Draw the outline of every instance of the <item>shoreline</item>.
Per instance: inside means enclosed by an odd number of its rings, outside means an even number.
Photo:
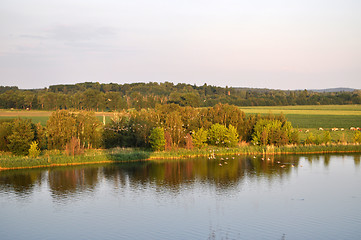
[[[306,155],[313,154],[333,154],[338,153],[342,154],[349,153],[361,153],[361,144],[352,144],[340,145],[299,145],[275,147],[273,146],[243,146],[232,148],[222,148],[210,147],[202,149],[196,149],[190,150],[184,149],[180,149],[158,152],[154,152],[138,149],[125,149],[97,150],[91,150],[87,153],[83,155],[71,156],[67,156],[58,152],[57,154],[47,154],[37,158],[31,158],[24,156],[0,155],[0,171],[21,169],[48,168],[64,166],[71,166],[97,164],[110,163],[119,163],[163,160],[168,159],[174,159],[191,158],[212,156],[240,155],[244,156],[255,155],[261,156],[266,155],[270,156],[281,155],[297,155],[302,154]]]

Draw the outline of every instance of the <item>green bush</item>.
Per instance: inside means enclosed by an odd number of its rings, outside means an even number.
[[[316,139],[312,133],[309,133],[307,136],[306,140],[305,138],[305,144],[314,144],[316,140]]]
[[[225,140],[225,146],[230,147],[234,147],[237,145],[239,138],[238,140],[239,134],[238,136],[237,129],[233,126],[231,125],[230,124],[226,133]]]
[[[202,128],[201,128],[197,130],[199,131],[194,132],[192,136],[193,140],[193,145],[198,148],[201,148],[207,146],[207,140],[208,132]]]
[[[12,126],[11,133],[7,138],[9,142],[8,147],[10,151],[16,155],[27,155],[29,152],[30,145],[31,143],[34,139],[34,130],[32,127],[31,121],[28,119],[25,120],[21,119],[15,119],[13,122]]]
[[[225,138],[227,131],[227,130],[226,126],[216,123],[217,124],[213,124],[208,131],[208,141],[210,145],[223,146],[224,146],[225,142]]]
[[[332,139],[329,131],[324,131],[322,138],[322,143],[328,144],[332,142],[331,141]]]
[[[1,122],[0,123],[0,151],[9,151],[9,147],[8,146],[9,142],[8,137],[11,133],[12,125],[11,121],[3,121]]]
[[[354,142],[357,143],[361,143],[361,132],[360,131],[356,131],[354,135]]]
[[[38,143],[35,141],[34,141],[30,144],[29,153],[29,157],[36,158],[40,155],[41,152],[38,146]]]
[[[277,119],[259,119],[254,127],[254,131],[252,135],[252,142],[256,145],[274,145],[278,146],[285,145],[291,143],[298,143],[298,138],[297,133],[292,127],[291,123],[286,121],[282,121]]]
[[[158,151],[164,150],[165,144],[165,140],[164,129],[159,127],[157,127],[152,130],[151,129],[151,133],[149,137],[149,141],[153,150]]]
[[[208,141],[210,145],[221,146],[230,147],[235,146],[238,142],[238,136],[237,129],[231,125],[229,125],[229,128],[223,125],[217,123],[212,125],[208,131]]]

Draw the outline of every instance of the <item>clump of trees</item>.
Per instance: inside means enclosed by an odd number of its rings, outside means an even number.
[[[59,110],[52,113],[45,128],[39,124],[34,124],[28,119],[21,119],[7,120],[0,122],[0,151],[9,151],[17,155],[29,155],[32,157],[37,157],[40,153],[39,151],[46,149],[59,149],[63,150],[73,142],[75,138],[78,143],[80,148],[97,148],[102,146],[102,133],[103,127],[99,121],[92,112],[87,112],[83,111],[76,113],[64,110]]]
[[[294,130],[289,122],[285,120],[282,121],[277,119],[259,119],[254,127],[254,131],[252,135],[252,142],[256,145],[274,145],[278,146],[283,145],[295,143],[299,142],[298,136],[298,132]]]
[[[238,107],[221,103],[209,108],[195,108],[173,104],[158,105],[153,109],[125,110],[118,112],[105,126],[98,120],[93,112],[84,111],[74,112],[67,110],[60,110],[54,111],[44,127],[39,124],[33,124],[28,120],[18,119],[0,122],[0,151],[10,151],[16,154],[29,154],[29,148],[32,156],[38,155],[36,150],[53,149],[65,150],[68,155],[81,154],[85,148],[139,147],[144,148],[151,148],[156,151],[180,148],[191,149],[195,147],[201,148],[208,145],[224,147],[234,147],[241,141],[251,142],[261,145],[282,145],[292,143],[298,143],[298,135],[283,115],[275,116],[245,115]]]
[[[86,148],[96,148],[101,146],[101,138],[102,126],[99,120],[95,116],[94,112],[89,112],[83,111],[76,113],[76,114],[66,110],[58,110],[52,114],[47,122],[46,126],[48,142],[48,149],[63,149],[67,146],[65,145],[70,142],[72,138],[78,139],[81,147]]]
[[[17,155],[24,155],[28,154],[32,141],[42,142],[44,140],[42,139],[43,135],[42,128],[40,124],[34,124],[28,119],[24,119],[16,118],[18,119],[1,121],[0,124],[0,151],[9,151]]]
[[[313,133],[309,132],[305,140],[305,144],[314,144],[318,145],[323,144],[330,144],[332,139],[329,131],[325,131],[321,134],[314,135]]]
[[[158,105],[155,109],[151,109],[138,111],[124,111],[116,115],[104,128],[103,139],[105,147],[153,147],[152,140],[148,137],[152,135],[153,129],[161,128],[164,133],[165,145],[165,149],[169,149],[181,147],[191,148],[194,146],[200,148],[209,145],[229,147],[236,146],[240,140],[249,142],[253,141],[255,144],[266,145],[270,144],[277,145],[282,145],[292,143],[298,143],[298,133],[294,131],[290,123],[285,119],[283,115],[277,116],[266,116],[254,115],[246,116],[238,107],[226,104],[218,104],[211,108],[202,108],[182,107],[176,104],[168,104],[166,105]]]

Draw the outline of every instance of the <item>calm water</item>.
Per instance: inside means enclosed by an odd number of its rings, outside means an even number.
[[[157,163],[149,162],[115,165],[106,165],[45,169],[8,171],[0,172],[0,239],[168,239],[361,239],[361,180],[360,155],[322,155],[320,156],[285,156],[263,161],[259,158],[234,156],[223,160],[198,159]]]

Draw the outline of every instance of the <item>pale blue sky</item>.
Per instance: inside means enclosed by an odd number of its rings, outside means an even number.
[[[283,89],[303,89],[342,87],[361,88],[361,0],[355,0],[224,0],[220,1],[210,0],[128,0],[0,0],[0,85],[15,85],[21,88],[42,88],[51,85],[90,81],[123,83],[142,82],[162,82],[166,81],[202,85],[206,83],[210,85]]]

